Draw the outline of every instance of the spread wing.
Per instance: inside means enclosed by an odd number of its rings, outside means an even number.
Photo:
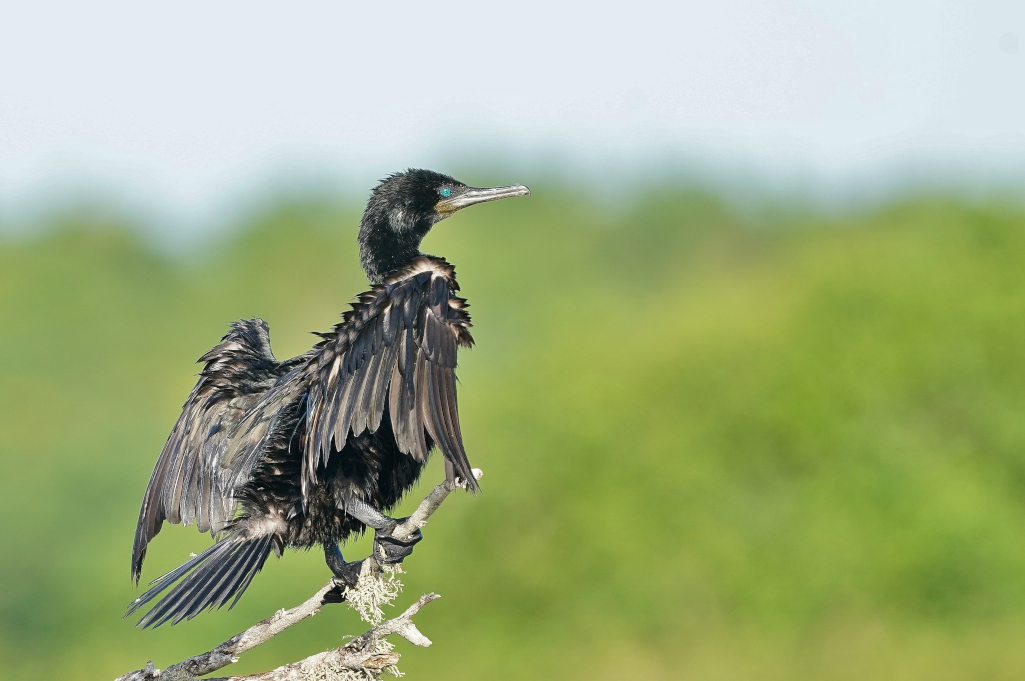
[[[218,531],[233,517],[235,506],[230,481],[224,472],[226,447],[233,430],[243,417],[290,367],[277,361],[271,352],[268,327],[262,319],[236,321],[221,342],[198,361],[206,363],[160,455],[145,492],[135,537],[132,564],[132,577],[138,581],[148,544],[160,530],[164,519],[174,523],[195,523],[201,531]]]
[[[456,395],[456,363],[458,346],[472,346],[465,300],[455,295],[458,290],[452,267],[443,260],[423,256],[401,273],[362,295],[331,334],[325,334],[306,370],[312,374],[308,402],[303,488],[307,490],[334,448],[340,450],[350,435],[377,431],[387,408],[398,449],[420,461],[425,461],[429,450],[424,435],[425,429],[461,478],[477,489],[462,442]]]
[[[283,363],[279,378],[253,401],[243,415],[236,415],[219,461],[225,490],[238,490],[249,481],[253,469],[269,448],[290,442],[297,424],[305,418],[302,488],[304,500],[333,449],[341,451],[350,436],[377,431],[387,412],[399,450],[423,462],[429,453],[425,431],[473,491],[478,490],[462,441],[457,405],[455,372],[458,347],[472,346],[465,300],[455,295],[458,290],[452,267],[444,260],[423,256],[384,283],[361,295],[332,332],[321,334],[324,340],[306,354]]]

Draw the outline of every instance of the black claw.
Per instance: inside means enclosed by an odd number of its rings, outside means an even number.
[[[417,529],[415,533],[405,540],[398,539],[382,532],[375,532],[374,549],[374,554],[382,564],[399,564],[412,553],[415,544],[424,539],[421,530]]]
[[[340,603],[346,600],[345,592],[346,593],[347,586],[343,580],[339,578],[335,578],[333,588],[326,593],[322,600],[322,604]]]

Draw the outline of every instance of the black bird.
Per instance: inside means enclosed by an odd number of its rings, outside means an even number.
[[[402,543],[389,536],[397,521],[385,515],[416,482],[434,445],[443,452],[448,479],[461,478],[472,492],[479,491],[462,442],[457,406],[455,372],[458,347],[472,346],[466,300],[458,296],[454,268],[446,260],[420,252],[421,241],[435,224],[464,207],[486,201],[530,194],[525,185],[475,189],[437,172],[413,169],[387,177],[371,193],[359,229],[360,261],[372,285],[309,352],[281,362],[271,352],[268,327],[262,319],[237,321],[220,343],[199,360],[206,363],[160,455],[144,495],[134,542],[131,573],[138,584],[147,547],[165,522],[194,524],[217,539],[211,547],[164,575],[128,607],[130,615],[170,587],[170,591],[138,623],[144,627],[190,619],[207,607],[235,604],[272,552],[323,545],[328,568],[345,583],[354,585],[360,563],[344,561],[338,544],[370,527],[375,530],[375,546],[392,562],[400,562],[420,537]]]

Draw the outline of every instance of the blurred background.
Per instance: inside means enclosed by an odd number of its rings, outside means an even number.
[[[534,196],[467,210],[437,227],[424,247],[455,262],[474,317],[477,348],[461,356],[461,407],[469,458],[486,472],[481,497],[453,496],[435,517],[410,560],[400,609],[426,590],[444,595],[417,617],[433,648],[397,645],[412,679],[1021,679],[1025,667],[1025,4],[1002,1],[628,3],[348,3],[181,2],[163,6],[103,1],[8,4],[0,12],[0,541],[0,680],[112,678],[154,659],[158,668],[209,648],[259,619],[305,599],[329,577],[319,552],[272,559],[237,607],[156,631],[139,631],[120,617],[137,592],[128,579],[130,544],[143,488],[205,353],[236,318],[267,319],[278,358],[303,352],[365,285],[354,240],[363,200],[381,175],[410,166],[440,169],[474,185],[527,183]],[[248,654],[230,673],[257,672],[335,646],[364,626],[340,605]],[[152,579],[211,541],[191,528],[166,527],[151,549],[143,578]],[[413,501],[444,475],[433,463]]]

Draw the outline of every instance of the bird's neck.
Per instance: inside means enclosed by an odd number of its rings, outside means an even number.
[[[422,254],[420,248],[421,237],[416,233],[398,234],[390,230],[361,230],[360,239],[360,257],[362,266],[372,284],[382,284],[388,275],[408,265]]]
[[[397,271],[410,264],[413,260],[421,255],[418,249],[408,253],[398,254],[361,256],[361,263],[371,284],[382,284],[390,274]]]

